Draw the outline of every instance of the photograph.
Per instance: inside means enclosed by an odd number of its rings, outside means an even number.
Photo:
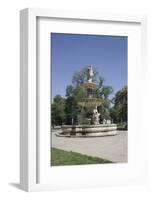
[[[62,33],[52,32],[50,35],[50,69],[51,73],[50,88],[51,99],[50,100],[50,137],[51,141],[50,152],[50,166],[88,165],[89,164],[105,164],[128,163],[128,36],[110,35],[79,34],[69,33]]]
[[[128,187],[139,184],[146,185],[148,178],[148,148],[149,118],[147,115],[149,102],[148,94],[149,78],[147,63],[147,17],[144,15],[113,14],[113,13],[92,12],[65,10],[56,10],[36,8],[27,8],[20,11],[20,125],[20,137],[18,142],[20,143],[20,189],[29,192],[50,191],[50,193],[62,191],[88,189],[101,188]],[[118,195],[128,194],[118,189]]]

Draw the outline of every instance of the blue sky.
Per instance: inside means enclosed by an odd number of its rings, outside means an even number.
[[[51,63],[52,71],[52,99],[55,95],[60,94],[61,96],[65,96],[66,86],[72,83],[72,77],[75,71],[79,71],[83,66],[91,65],[95,67],[98,71],[100,75],[105,79],[105,85],[109,85],[113,87],[114,92],[111,97],[119,90],[125,85],[127,85],[127,55],[128,37],[124,36],[86,35],[76,34],[51,33],[50,40],[51,38],[51,53],[52,59]]]

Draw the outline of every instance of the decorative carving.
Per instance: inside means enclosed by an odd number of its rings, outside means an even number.
[[[93,124],[98,125],[99,123],[99,119],[100,113],[98,113],[97,107],[97,105],[93,111],[93,117],[92,115]]]

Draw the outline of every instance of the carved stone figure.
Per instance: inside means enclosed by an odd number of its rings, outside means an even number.
[[[91,65],[90,67],[89,65],[88,70],[88,82],[91,83],[92,83],[92,79],[94,75],[94,73]]]
[[[93,124],[98,125],[99,123],[99,119],[100,113],[98,113],[97,106],[96,107],[93,111]]]

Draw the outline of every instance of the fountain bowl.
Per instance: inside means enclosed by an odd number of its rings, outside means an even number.
[[[62,128],[62,132],[55,135],[62,137],[95,137],[108,136],[112,136],[117,134],[117,125],[115,124],[101,124],[97,125],[63,125]]]

